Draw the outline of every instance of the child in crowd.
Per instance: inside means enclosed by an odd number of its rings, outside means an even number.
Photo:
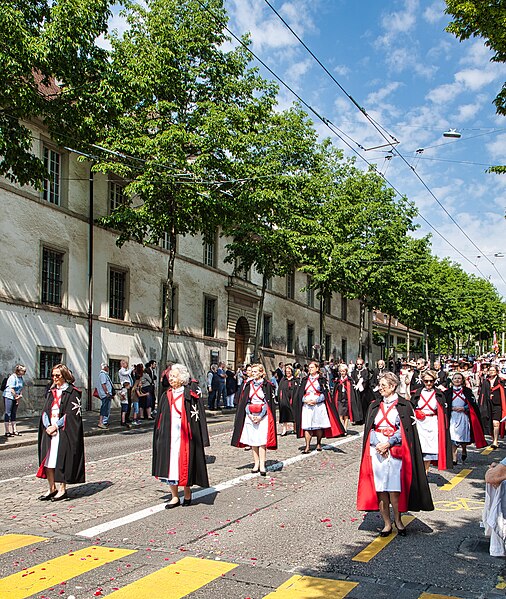
[[[128,405],[128,396],[129,390],[131,385],[129,381],[124,381],[122,387],[119,391],[120,400],[121,408],[121,425],[127,428],[131,428],[129,423],[126,422],[127,415],[129,406]]]

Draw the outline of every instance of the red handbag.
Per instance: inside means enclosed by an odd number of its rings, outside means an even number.
[[[402,453],[403,455],[402,449],[402,445],[394,445],[390,447],[390,453],[392,458],[397,459],[402,459]]]
[[[250,403],[249,405],[249,409],[250,413],[254,414],[258,414],[261,413],[263,406],[262,404],[256,404]]]

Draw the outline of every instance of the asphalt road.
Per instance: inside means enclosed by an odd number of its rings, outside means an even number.
[[[0,464],[0,500],[4,506],[3,533],[0,537],[0,599],[27,597],[73,597],[83,599],[116,593],[116,597],[168,597],[259,599],[266,596],[285,597],[410,598],[446,596],[470,599],[504,596],[502,580],[504,561],[488,555],[488,543],[479,524],[483,506],[485,469],[492,459],[504,458],[504,449],[485,455],[471,450],[465,468],[471,471],[459,479],[455,475],[464,473],[461,465],[453,472],[431,472],[429,480],[437,511],[412,514],[407,537],[395,537],[373,556],[361,554],[376,538],[381,519],[375,514],[363,514],[354,508],[361,441],[358,429],[344,439],[330,441],[323,452],[304,456],[299,453],[303,444],[292,435],[280,439],[278,452],[268,452],[268,464],[273,469],[265,479],[251,473],[251,452],[230,447],[231,420],[211,425],[211,446],[207,451],[210,480],[215,490],[195,494],[193,506],[165,511],[162,504],[167,498],[167,488],[150,476],[151,431],[133,431],[86,438],[87,483],[70,488],[71,500],[57,504],[36,501],[46,486],[35,478],[36,447],[24,447],[2,452]],[[8,534],[43,536],[27,546],[2,552],[2,539],[17,540]],[[76,553],[77,574],[59,561],[39,566],[43,562],[64,557],[83,549],[83,557]],[[292,586],[285,596],[281,594],[282,585]],[[83,562],[94,567],[82,574]],[[442,487],[453,480],[451,489]]]

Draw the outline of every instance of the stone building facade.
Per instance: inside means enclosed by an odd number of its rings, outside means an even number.
[[[159,358],[161,353],[161,317],[163,306],[163,292],[169,253],[163,238],[158,245],[144,246],[131,242],[117,248],[115,233],[95,224],[96,219],[107,214],[123,198],[122,183],[116,178],[99,174],[90,177],[90,165],[73,153],[54,145],[37,124],[32,124],[33,151],[43,158],[49,174],[42,190],[18,186],[5,179],[0,180],[0,194],[4,211],[0,224],[2,245],[0,304],[0,373],[5,376],[17,362],[27,366],[25,401],[20,407],[21,414],[37,411],[53,364],[62,361],[68,364],[76,376],[76,385],[84,389],[84,406],[91,407],[93,399],[86,394],[89,380],[93,389],[102,361],[108,362],[114,372],[123,357],[133,364]],[[261,279],[255,271],[245,278],[236,277],[230,264],[224,263],[226,239],[217,236],[214,243],[205,243],[201,236],[177,238],[174,279],[175,289],[168,358],[186,363],[203,385],[211,361],[224,360],[232,367],[251,358],[259,304]],[[323,357],[355,359],[358,352],[359,320],[359,303],[334,295],[325,309],[326,345],[320,349],[320,305],[313,292],[302,290],[308,284],[306,275],[297,271],[286,277],[278,277],[270,281],[264,305],[261,356],[267,368],[274,368],[278,362],[304,362],[320,352]],[[369,321],[365,328],[363,352],[370,348]]]

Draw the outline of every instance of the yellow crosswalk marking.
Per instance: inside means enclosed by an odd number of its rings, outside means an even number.
[[[237,564],[189,557],[185,557],[177,562],[140,579],[111,594],[114,599],[139,599],[139,597],[160,597],[160,589],[170,589],[170,599],[179,599],[209,583],[237,567]]]
[[[38,536],[18,534],[7,534],[0,536],[0,555],[35,543],[48,540],[46,538]]]
[[[329,597],[333,599],[342,599],[354,588],[359,584],[355,582],[343,581],[330,579],[296,575],[292,577],[271,593],[265,596],[264,599],[305,599]]]
[[[23,599],[82,574],[136,552],[135,551],[108,547],[91,546],[50,560],[6,577],[0,580],[0,598],[5,599]]]
[[[448,482],[440,488],[440,490],[447,491],[451,490],[461,482],[466,477],[472,472],[472,469],[463,469]]]
[[[481,451],[481,454],[484,455],[489,455],[495,449],[491,446],[489,446],[487,447]]]
[[[352,561],[364,562],[365,563],[370,561],[374,557],[398,535],[394,525],[392,534],[387,537],[378,537],[370,543],[367,547],[352,558]],[[416,518],[416,517],[404,515],[402,518],[403,525],[406,526]]]
[[[459,597],[436,594],[425,593],[424,591],[419,597],[419,599],[460,599]]]

